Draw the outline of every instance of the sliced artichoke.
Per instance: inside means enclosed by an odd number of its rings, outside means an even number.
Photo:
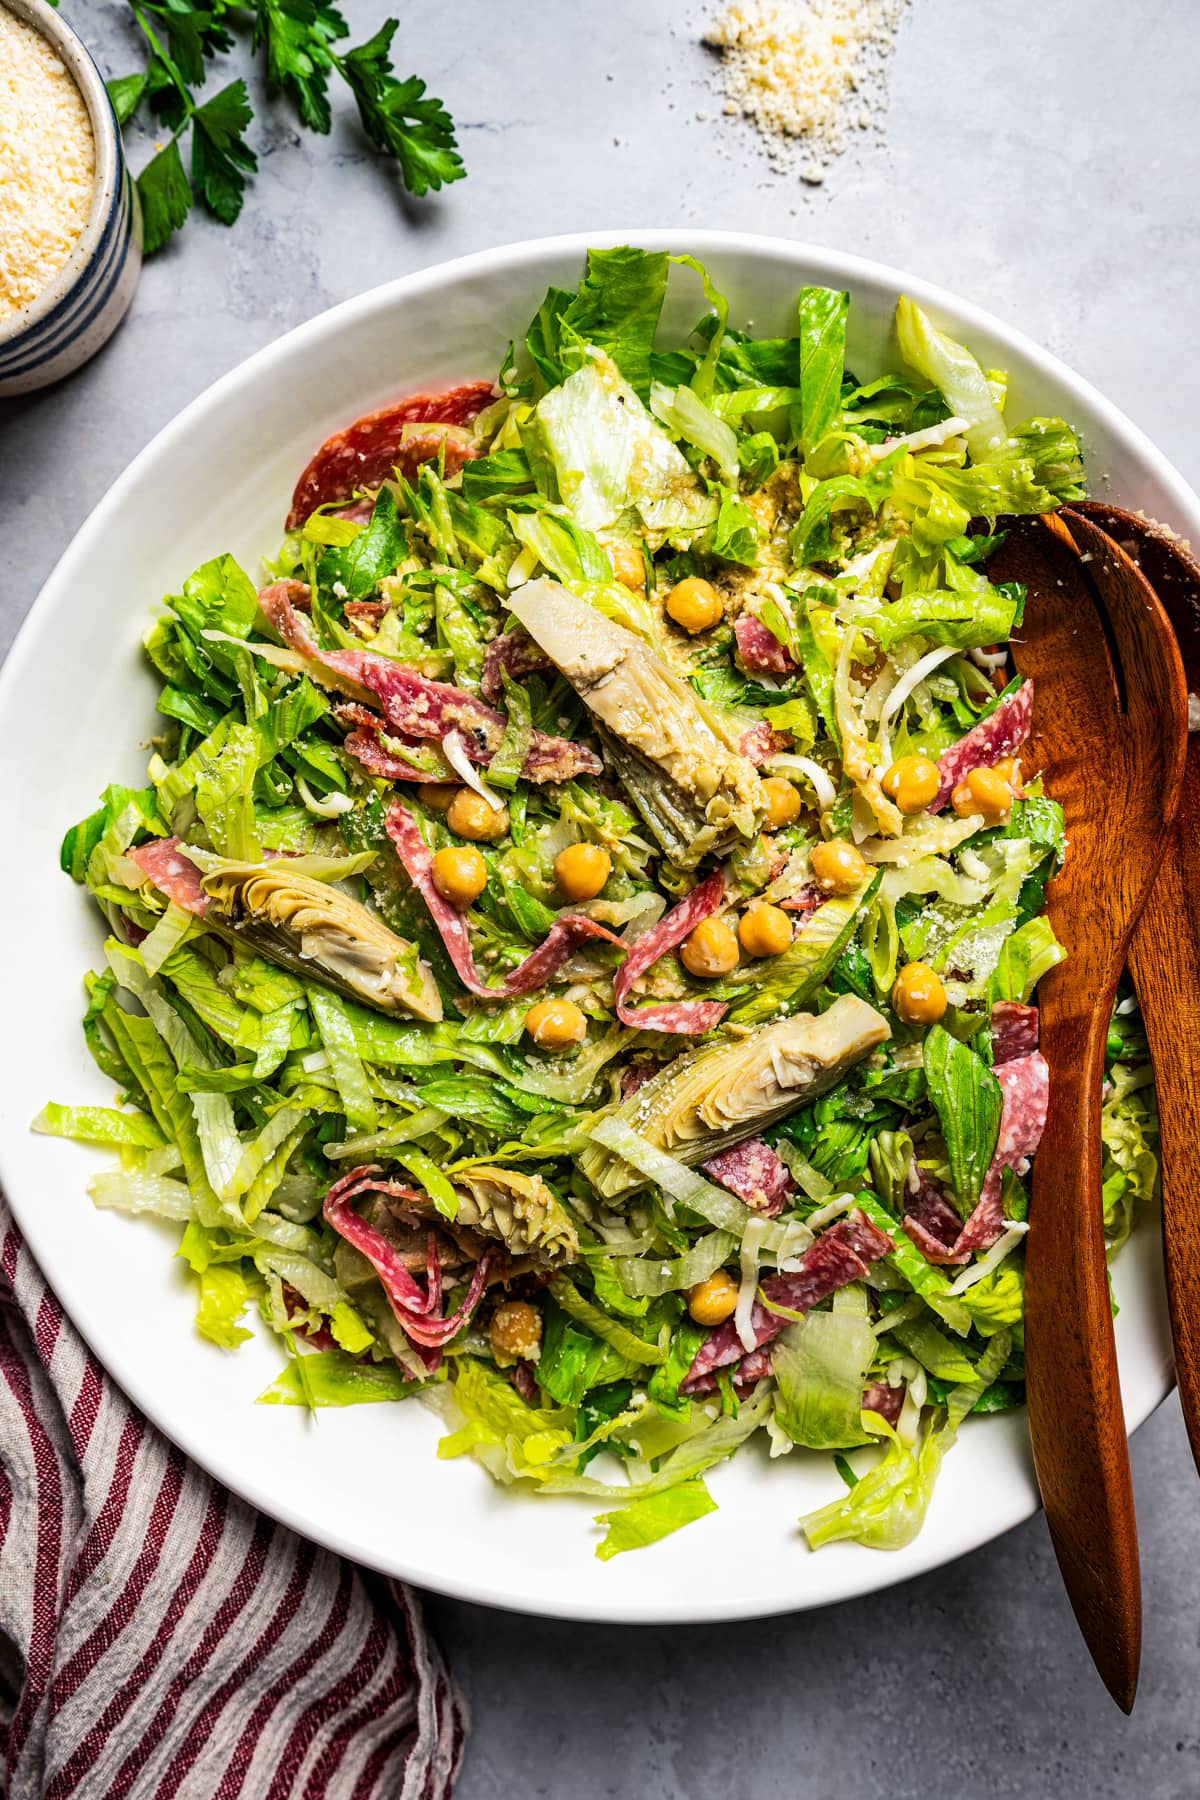
[[[206,922],[285,968],[321,981],[369,1007],[385,1013],[407,1013],[435,1023],[443,1017],[442,999],[431,970],[411,944],[393,932],[362,905],[336,887],[293,872],[284,857],[262,865],[228,864],[204,878],[208,899]]]
[[[578,1254],[578,1236],[565,1210],[541,1177],[493,1166],[477,1166],[455,1177],[461,1203],[454,1224],[491,1238],[499,1238],[514,1256],[530,1256],[540,1266],[555,1266],[572,1262]]]
[[[765,795],[756,769],[741,752],[729,724],[710,709],[684,680],[671,671],[648,643],[559,584],[544,579],[520,587],[509,596],[509,609],[580,694],[599,724],[608,757],[659,844],[679,867],[693,868],[709,853],[720,855],[756,837],[765,817]]]
[[[848,1068],[891,1035],[887,1022],[875,1009],[856,996],[846,994],[822,1015],[800,1014],[774,1022],[744,1037],[728,1038],[679,1057],[629,1097],[616,1114],[640,1136],[685,1164],[693,1165],[757,1133],[834,1085]],[[592,1143],[578,1160],[582,1171],[602,1197],[613,1198],[638,1186],[642,1178],[611,1151]]]

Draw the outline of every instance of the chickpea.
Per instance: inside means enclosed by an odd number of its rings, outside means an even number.
[[[782,908],[760,901],[755,901],[749,906],[739,922],[738,937],[742,948],[749,956],[757,958],[779,955],[791,945],[793,934],[791,920]]]
[[[493,841],[503,837],[508,831],[508,810],[506,806],[495,808],[470,788],[460,788],[455,794],[447,812],[447,825],[459,837],[480,841]]]
[[[557,885],[562,894],[570,901],[585,901],[596,897],[604,887],[611,872],[611,858],[608,852],[599,846],[584,841],[565,848],[556,856],[554,866]]]
[[[645,584],[645,568],[642,554],[636,546],[620,540],[607,546],[609,556],[613,566],[616,582],[630,590],[641,590]]]
[[[700,577],[687,577],[673,586],[666,600],[666,610],[671,619],[689,634],[694,635],[710,629],[719,623],[724,615],[724,604],[720,595],[710,582]]]
[[[542,1324],[540,1314],[532,1305],[523,1301],[507,1301],[498,1307],[489,1324],[489,1338],[496,1361],[502,1366],[510,1366],[519,1360],[536,1358],[541,1348]]]
[[[479,851],[470,846],[443,847],[435,853],[432,860],[432,869],[434,885],[443,898],[460,910],[465,910],[484,890],[488,877],[487,866]]]
[[[683,965],[692,975],[703,978],[714,978],[728,973],[737,965],[739,958],[738,942],[732,930],[720,918],[710,917],[701,921],[687,936],[680,952]]]
[[[687,1291],[688,1310],[694,1321],[704,1326],[713,1327],[722,1323],[732,1315],[736,1308],[739,1284],[722,1268]]]
[[[430,783],[421,785],[419,791],[422,802],[430,811],[445,814],[459,790],[452,783]]]
[[[774,830],[780,829],[794,822],[800,814],[802,805],[800,794],[794,785],[784,777],[773,776],[763,779],[761,786],[766,799],[768,828]]]
[[[854,893],[868,877],[868,866],[860,851],[851,843],[839,838],[816,844],[810,852],[810,862],[817,884],[836,895],[848,895]]]
[[[953,789],[952,804],[956,813],[963,819],[979,813],[988,824],[1001,823],[1011,811],[1014,796],[1011,788],[995,768],[979,767],[970,771],[964,780]]]
[[[993,766],[993,772],[999,776],[1004,782],[1010,785],[1014,785],[1017,772],[1017,759],[1011,755],[1002,759]]]
[[[571,1001],[564,998],[547,998],[531,1007],[525,1018],[524,1028],[539,1048],[554,1051],[566,1049],[579,1042],[586,1036],[587,1022],[582,1010]]]
[[[931,760],[921,755],[909,755],[894,762],[882,778],[881,785],[884,794],[894,801],[901,813],[910,814],[923,810],[935,798],[940,786],[939,770]]]
[[[935,1023],[943,1017],[947,1007],[946,991],[937,973],[927,965],[920,962],[911,962],[901,969],[894,985],[892,999],[894,1008],[899,1017],[907,1023],[921,1025]]]

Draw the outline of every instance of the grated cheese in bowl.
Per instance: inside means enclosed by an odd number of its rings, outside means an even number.
[[[68,259],[87,222],[95,184],[95,146],[87,107],[75,80],[45,38],[0,4],[0,251],[0,325],[17,315],[43,292]]]
[[[885,97],[883,72],[907,0],[734,0],[704,34],[704,42],[722,53],[726,114],[746,116],[767,139],[769,155],[777,167],[790,168],[797,141],[808,155],[800,171],[803,180],[819,184],[830,161],[844,148],[848,127],[868,128],[881,117]]]

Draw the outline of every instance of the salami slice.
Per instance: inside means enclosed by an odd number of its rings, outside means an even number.
[[[780,1214],[795,1184],[789,1171],[773,1149],[761,1139],[753,1138],[719,1153],[702,1164],[704,1171],[756,1210],[772,1217]]]
[[[500,1001],[516,998],[546,984],[580,944],[589,939],[600,939],[619,945],[622,941],[603,925],[582,915],[560,916],[541,944],[499,983],[488,986],[482,981],[475,964],[465,916],[444,899],[434,884],[431,855],[411,814],[401,802],[394,802],[387,813],[385,825],[408,876],[423,897],[458,975],[469,992],[488,1000]]]
[[[147,875],[155,887],[177,905],[198,917],[204,918],[208,897],[202,885],[202,873],[192,861],[180,851],[178,837],[151,841],[129,852],[130,859]]]
[[[678,946],[696,925],[716,911],[724,896],[724,873],[718,869],[633,944],[614,981],[614,997],[618,1018],[629,1027],[695,1035],[714,1028],[726,1013],[726,1003],[716,1001],[658,1003],[634,1007],[626,1003],[634,982],[662,956]]]
[[[991,1025],[994,1065],[1001,1065],[1031,1054],[1037,1050],[1039,1039],[1038,1007],[1017,1002],[997,1002],[992,1006]]]
[[[479,452],[436,433],[405,436],[406,428],[421,424],[468,426],[495,397],[491,383],[474,381],[435,395],[415,395],[362,417],[329,437],[314,454],[297,482],[285,528],[297,530],[317,507],[350,498],[360,489],[377,489],[399,466],[410,479],[418,463],[437,455],[444,445],[446,471],[451,474]]]
[[[807,1312],[839,1288],[865,1276],[869,1265],[892,1250],[892,1242],[856,1209],[825,1232],[802,1256],[796,1271],[769,1276],[761,1283],[761,1293],[776,1305],[794,1312]],[[681,1386],[681,1392],[696,1392],[693,1383],[741,1359],[746,1353],[733,1318],[711,1331],[697,1353]],[[789,1321],[756,1299],[750,1316],[756,1351],[776,1338]]]
[[[763,768],[774,756],[788,749],[789,739],[787,735],[774,729],[764,720],[751,725],[743,732],[739,741],[739,751],[758,768]]]
[[[736,621],[734,627],[738,661],[747,671],[780,674],[794,673],[798,666],[787,650],[759,619],[749,612],[743,612]]]
[[[552,670],[554,665],[537,644],[523,633],[506,632],[491,640],[487,647],[481,679],[481,691],[486,701],[494,702],[502,698],[503,688],[501,671],[505,670],[514,679],[526,674]]]
[[[772,1373],[772,1360],[770,1348],[766,1347],[748,1353],[730,1370],[733,1387],[741,1393]],[[686,1391],[693,1396],[717,1390],[718,1382],[716,1372],[698,1376]]]
[[[939,781],[938,793],[928,807],[929,813],[937,813],[945,806],[955,788],[974,768],[992,765],[1015,752],[1030,734],[1034,693],[1033,682],[1026,680],[1018,690],[1000,703],[995,712],[975,726],[941,756],[938,763]]]
[[[903,1383],[894,1387],[886,1382],[876,1382],[869,1385],[864,1391],[862,1399],[862,1410],[878,1413],[891,1425],[895,1426],[902,1410],[905,1394],[905,1387]]]
[[[297,587],[306,593],[302,585],[289,578],[264,588],[258,596],[260,610],[283,641],[316,665],[353,698],[374,697],[380,705],[387,725],[401,738],[443,740],[451,731],[458,732],[470,760],[486,768],[503,740],[506,716],[485,702],[449,684],[429,680],[411,668],[364,648],[321,649],[297,606]],[[537,783],[564,781],[582,773],[600,774],[603,765],[593,750],[534,731],[522,773]]]

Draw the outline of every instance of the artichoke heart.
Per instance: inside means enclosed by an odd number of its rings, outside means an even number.
[[[638,1135],[684,1164],[695,1164],[754,1135],[834,1085],[851,1066],[891,1035],[887,1022],[873,1007],[854,995],[841,996],[823,1015],[800,1014],[773,1022],[750,1035],[702,1047],[675,1060],[627,1099],[617,1113]],[[638,1186],[643,1179],[614,1153],[593,1143],[578,1160],[581,1170],[601,1196],[613,1198]]]
[[[538,1176],[492,1166],[476,1166],[455,1177],[460,1204],[455,1224],[487,1237],[500,1239],[514,1256],[531,1256],[539,1266],[556,1266],[572,1262],[578,1254],[578,1237],[569,1217],[546,1183]]]
[[[680,868],[694,868],[708,853],[722,855],[756,837],[765,817],[765,798],[758,772],[740,750],[730,727],[635,633],[609,619],[564,586],[541,579],[517,589],[508,598],[509,609],[571,683],[597,720],[610,761],[660,845]]]
[[[442,999],[431,971],[414,946],[390,930],[365,907],[334,886],[289,871],[286,857],[261,865],[228,864],[203,880],[209,903],[205,919],[236,942],[244,943],[275,963],[325,983],[358,1002],[385,1013],[407,1013],[435,1023],[443,1017]]]

